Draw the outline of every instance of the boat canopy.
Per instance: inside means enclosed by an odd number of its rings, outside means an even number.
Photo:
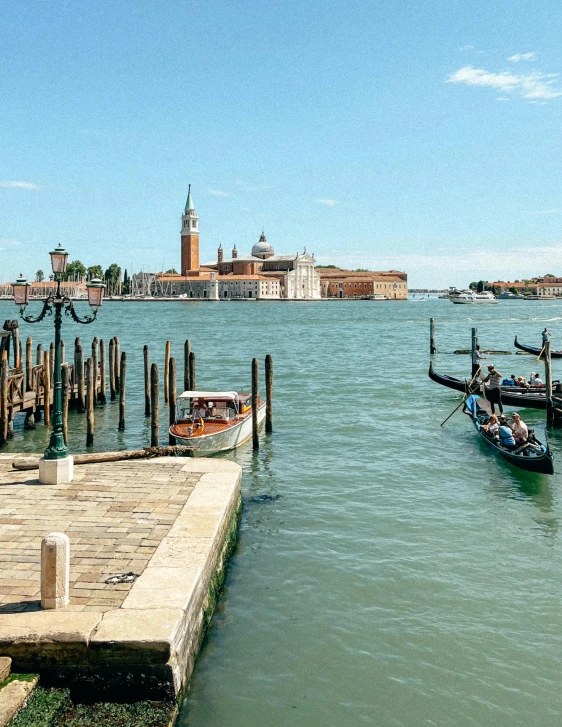
[[[203,391],[184,391],[177,399],[199,399],[222,400],[226,399],[231,400],[236,400],[240,394],[234,391],[219,392]]]

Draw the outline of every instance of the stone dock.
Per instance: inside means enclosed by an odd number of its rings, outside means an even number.
[[[120,698],[177,697],[185,687],[221,585],[227,558],[235,541],[241,507],[240,490],[241,468],[228,460],[169,457],[75,466],[74,482],[64,485],[40,485],[37,470],[17,471],[10,466],[17,455],[0,455],[0,655],[13,658],[13,671],[40,674],[42,683],[63,685]],[[40,565],[41,539],[53,532],[63,532],[70,538],[70,604],[58,610],[40,609]],[[133,583],[105,583],[111,576],[131,572],[139,576]]]

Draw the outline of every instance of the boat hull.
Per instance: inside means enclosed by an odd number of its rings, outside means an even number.
[[[240,446],[250,439],[252,435],[252,417],[251,414],[227,429],[212,433],[207,435],[203,434],[195,437],[180,437],[172,431],[173,427],[170,428],[170,433],[175,437],[177,444],[184,445],[195,448],[194,456],[206,456],[220,452],[231,450]],[[266,403],[264,402],[258,406],[258,426],[262,423],[265,417],[266,411]]]
[[[541,348],[524,345],[519,343],[516,335],[514,342],[514,346],[519,349],[526,352],[533,354],[538,357],[539,353],[543,359],[545,354]],[[551,358],[562,358],[562,350],[551,350]]]
[[[530,408],[542,410],[546,410],[547,406],[546,395],[525,390],[516,390],[516,387],[501,387],[501,396],[502,404],[512,407],[519,408]],[[433,370],[432,364],[430,364],[429,372],[429,376],[434,382],[455,390],[465,393],[468,382],[446,375],[439,374]],[[484,387],[485,393],[488,387]]]

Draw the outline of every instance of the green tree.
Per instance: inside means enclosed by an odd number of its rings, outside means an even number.
[[[476,290],[478,286],[478,282],[475,281],[470,283],[469,288],[471,290]]]
[[[43,282],[44,280],[44,273],[42,270],[38,270],[36,273],[35,280],[37,282]]]
[[[177,270],[174,268],[173,268],[166,271],[166,274],[178,274]]]
[[[71,280],[77,282],[85,278],[87,270],[85,266],[78,260],[68,263],[66,272],[64,276],[64,280]]]
[[[477,291],[478,293],[482,293],[484,291],[485,285],[485,281],[481,280],[477,282]]]
[[[369,270],[364,268],[357,268],[359,269],[355,269],[354,272],[369,272]]]
[[[103,281],[104,275],[103,269],[101,265],[95,265],[87,268],[87,276],[89,281],[95,278],[98,278]]]
[[[123,294],[127,294],[131,292],[130,290],[131,286],[131,280],[126,269],[124,271],[123,277],[122,292]]]
[[[107,287],[107,292],[111,295],[115,294],[118,285],[121,279],[121,268],[115,263],[110,265],[106,271],[104,276]]]

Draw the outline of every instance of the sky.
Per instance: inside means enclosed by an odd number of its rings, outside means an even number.
[[[189,183],[199,220],[202,262],[216,260],[217,246],[248,252],[263,230],[278,254],[307,250],[321,263],[353,268],[406,270],[411,287],[465,286],[473,280],[513,279],[548,273],[562,275],[562,123],[562,5],[552,0],[473,0],[280,1],[232,0],[198,2],[30,1],[3,3],[0,32],[0,282],[50,269],[48,253],[58,242],[86,265],[117,263],[130,272],[179,268],[179,231]]]

